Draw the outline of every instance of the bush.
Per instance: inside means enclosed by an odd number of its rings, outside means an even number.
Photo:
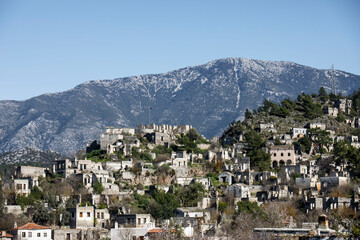
[[[261,209],[260,208],[256,202],[246,201],[239,201],[237,204],[237,210],[236,214],[238,214],[244,212],[250,214],[255,214],[259,212],[260,212]]]
[[[21,206],[23,209],[25,206],[29,206],[34,204],[35,200],[33,197],[27,196],[29,197],[23,196],[18,196],[16,199],[16,204]]]
[[[70,197],[66,202],[66,208],[72,208],[76,207],[77,202],[78,203],[77,199],[76,199],[72,197]]]
[[[144,186],[140,183],[139,182],[136,186],[136,189],[139,190],[143,190],[144,188]]]
[[[98,209],[105,209],[107,207],[105,203],[102,202],[98,205]]]
[[[218,206],[218,211],[222,212],[226,211],[225,210],[229,205],[229,203],[225,202],[223,202],[219,201]]]
[[[104,190],[104,188],[101,183],[97,180],[96,180],[93,186],[93,188],[96,194],[101,194]]]
[[[175,209],[179,207],[179,203],[178,200],[174,194],[166,193],[164,191],[160,190],[155,190],[152,195],[153,200],[149,202],[148,208],[148,212],[156,219],[168,219],[173,216],[174,216],[175,210]]]
[[[145,153],[141,153],[140,156],[141,159],[148,162],[151,162],[153,159],[150,153],[146,152]]]

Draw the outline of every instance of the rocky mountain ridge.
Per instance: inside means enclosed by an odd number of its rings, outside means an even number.
[[[26,147],[37,148],[43,150],[52,150],[62,153],[73,153],[79,149],[83,149],[90,140],[97,139],[105,126],[134,127],[138,124],[146,124],[150,121],[159,124],[165,123],[175,125],[190,124],[207,137],[220,134],[232,121],[242,118],[246,109],[256,109],[265,98],[275,102],[287,98],[294,98],[303,91],[307,93],[317,92],[321,86],[330,89],[330,70],[321,70],[289,62],[277,62],[247,59],[243,58],[227,58],[212,61],[202,65],[184,68],[160,74],[152,74],[108,80],[89,81],[65,92],[45,94],[23,101],[0,101],[0,152],[11,151]],[[335,82],[337,90],[347,96],[360,87],[360,76],[336,70],[335,75]]]
[[[49,150],[47,151],[43,151],[36,149],[28,148],[24,148],[11,152],[7,152],[0,154],[0,164],[17,164],[19,165],[32,163],[31,164],[37,163],[35,164],[48,164],[55,159],[61,159],[65,157],[64,155]]]

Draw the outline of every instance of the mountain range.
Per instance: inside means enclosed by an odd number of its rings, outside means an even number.
[[[317,92],[321,86],[330,91],[331,70],[323,70],[297,64],[292,62],[255,60],[243,58],[227,58],[212,61],[203,65],[188,67],[160,74],[151,74],[107,80],[88,81],[67,91],[57,93],[45,94],[22,101],[0,101],[0,153],[29,147],[42,150],[51,150],[65,154],[73,153],[80,149],[84,149],[86,144],[91,140],[98,139],[105,126],[126,127],[136,127],[137,124],[162,123],[174,125],[190,124],[202,134],[208,138],[220,134],[232,121],[242,119],[246,109],[255,109],[266,99],[277,102],[286,98],[295,99],[300,92],[310,93]],[[360,87],[360,76],[335,69],[334,74],[336,90],[347,96]]]

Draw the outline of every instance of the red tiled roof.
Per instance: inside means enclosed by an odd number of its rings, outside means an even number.
[[[15,228],[12,230],[33,230],[46,229],[50,229],[52,228],[40,225],[33,223],[28,223],[20,227]]]
[[[14,235],[8,234],[4,231],[1,231],[0,235],[0,239],[3,237],[12,238],[13,236]]]
[[[147,232],[150,233],[160,233],[164,231],[161,229],[151,229]]]
[[[147,232],[150,234],[157,233],[162,233],[163,231],[163,229],[151,229]],[[171,229],[170,232],[173,233],[175,232],[175,229]]]

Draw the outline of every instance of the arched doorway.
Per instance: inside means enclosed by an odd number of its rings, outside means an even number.
[[[277,168],[278,166],[278,162],[277,161],[273,161],[273,168]]]

